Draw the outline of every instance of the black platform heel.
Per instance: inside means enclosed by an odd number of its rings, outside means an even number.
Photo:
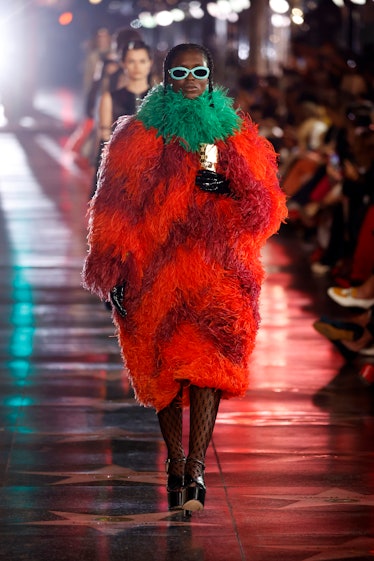
[[[185,488],[185,497],[183,505],[183,509],[189,516],[191,512],[203,510],[205,501],[206,491],[206,487],[204,479],[204,474],[205,466],[203,462],[196,459],[190,458],[186,461],[192,463],[199,464],[202,473],[194,477],[188,474],[185,474],[184,482]]]
[[[169,473],[171,464],[173,464],[186,461],[186,458],[177,458],[175,459],[167,459],[165,463],[166,463],[166,471],[168,475],[167,484],[167,488],[168,506],[169,510],[179,510],[183,508],[184,498],[185,493],[184,490],[184,475],[177,475]]]

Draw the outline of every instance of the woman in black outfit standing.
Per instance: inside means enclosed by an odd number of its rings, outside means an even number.
[[[131,115],[135,114],[140,103],[148,92],[151,86],[150,82],[151,74],[152,60],[150,47],[142,41],[131,41],[122,49],[121,64],[123,71],[122,77],[117,82],[117,89],[105,91],[102,95],[99,101],[98,114],[98,138],[99,144],[96,164],[96,173],[99,167],[103,146],[109,140],[115,124],[119,117],[126,115]],[[96,188],[96,179],[97,173],[95,175],[92,196],[95,192]]]

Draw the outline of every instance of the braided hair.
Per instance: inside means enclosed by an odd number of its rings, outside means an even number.
[[[163,78],[164,88],[165,93],[167,88],[169,77],[168,71],[172,68],[173,61],[178,54],[193,50],[200,52],[204,57],[210,72],[208,79],[208,86],[210,94],[213,90],[213,74],[214,66],[213,59],[211,54],[207,48],[201,45],[193,43],[182,43],[170,49],[165,58],[163,66],[164,80]]]

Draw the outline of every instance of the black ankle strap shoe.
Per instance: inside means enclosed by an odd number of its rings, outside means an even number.
[[[186,471],[184,484],[185,494],[185,499],[183,505],[183,510],[189,513],[191,512],[203,510],[205,501],[206,491],[206,487],[204,479],[204,474],[205,466],[203,462],[193,458],[188,458],[186,465]],[[199,464],[199,470],[193,469],[194,475],[188,474],[188,463]],[[195,473],[200,470],[200,475]]]
[[[169,510],[177,510],[182,509],[184,501],[185,496],[184,489],[184,475],[178,475],[170,473],[172,465],[177,463],[186,462],[186,460],[183,456],[183,458],[167,459],[165,463],[166,465],[166,471],[168,475],[167,484],[167,488],[168,506]]]

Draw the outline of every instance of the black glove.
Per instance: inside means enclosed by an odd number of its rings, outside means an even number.
[[[123,318],[127,316],[127,312],[123,305],[124,294],[125,288],[125,283],[121,284],[123,285],[118,285],[111,289],[110,292],[110,298],[113,305],[117,311]]]
[[[222,175],[210,170],[203,169],[198,171],[196,178],[195,183],[201,190],[209,192],[213,192],[219,194],[230,194],[229,181]]]

